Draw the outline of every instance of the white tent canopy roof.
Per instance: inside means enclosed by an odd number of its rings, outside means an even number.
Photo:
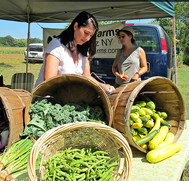
[[[17,21],[24,22],[58,22],[69,22],[79,13],[84,10],[94,15],[97,20],[117,20],[140,19],[155,18],[168,17],[172,17],[174,14],[174,8],[173,3],[168,1],[156,2],[146,0],[142,1],[89,1],[91,2],[84,1],[76,2],[78,1],[48,0],[1,0],[0,13],[0,19]]]

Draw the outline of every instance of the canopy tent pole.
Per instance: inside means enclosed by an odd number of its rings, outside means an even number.
[[[28,20],[27,18],[28,28],[27,41],[27,52],[26,65],[26,73],[28,73],[28,61],[29,63],[28,58],[29,49],[30,35],[30,11],[29,0],[28,1],[27,10],[27,14]]]
[[[175,23],[175,17],[173,17],[172,20],[172,29],[173,37],[173,41],[174,53],[173,51],[174,55],[174,59],[175,73],[175,83],[177,86],[177,64],[176,49],[176,38]]]
[[[26,67],[26,73],[28,73],[28,61],[29,63],[28,58],[29,48],[30,34],[30,22],[28,22],[28,29],[27,42],[27,54]]]

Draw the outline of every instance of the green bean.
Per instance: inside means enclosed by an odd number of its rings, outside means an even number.
[[[107,152],[100,150],[94,150],[91,148],[74,149],[68,148],[62,152],[54,155],[45,163],[47,167],[44,178],[48,178],[47,180],[55,181],[55,180],[59,179],[71,181],[82,180],[91,181],[95,181],[100,179],[104,181],[104,180],[108,180],[107,178],[111,179],[112,172],[114,168],[118,165],[117,161],[118,157],[115,157],[111,158]]]
[[[107,155],[108,155],[108,153],[104,151],[102,151],[98,150],[100,151],[95,151],[92,155],[100,154]]]
[[[68,176],[70,175],[65,172],[63,172],[57,169],[56,171],[67,178],[69,180],[67,181],[72,181],[70,176]]]
[[[115,167],[111,167],[107,172],[105,172],[99,181],[106,181],[111,177],[112,171],[113,171]]]

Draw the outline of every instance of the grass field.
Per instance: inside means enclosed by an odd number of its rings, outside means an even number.
[[[0,75],[3,75],[4,83],[5,85],[9,87],[11,83],[11,78],[14,73],[26,72],[26,62],[24,59],[24,52],[25,48],[16,48],[0,47]],[[177,68],[177,85],[182,95],[185,102],[186,108],[186,118],[188,121],[189,117],[188,113],[189,111],[189,83],[188,79],[189,75],[189,66],[183,65]],[[42,64],[36,63],[29,63],[28,66],[28,72],[29,72],[33,73],[35,78],[34,82],[35,82],[38,76],[40,68],[41,68]],[[189,179],[189,161],[186,166],[182,180],[183,181],[188,181]]]

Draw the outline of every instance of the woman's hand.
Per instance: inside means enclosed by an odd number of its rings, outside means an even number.
[[[106,93],[110,93],[116,89],[112,86],[108,84],[103,84],[101,83],[99,84],[101,88],[103,88]]]
[[[128,76],[126,75],[120,74],[117,72],[116,71],[116,76],[123,81],[127,81],[128,80]]]
[[[136,81],[139,79],[140,75],[137,71],[132,78],[131,81],[131,82]]]

